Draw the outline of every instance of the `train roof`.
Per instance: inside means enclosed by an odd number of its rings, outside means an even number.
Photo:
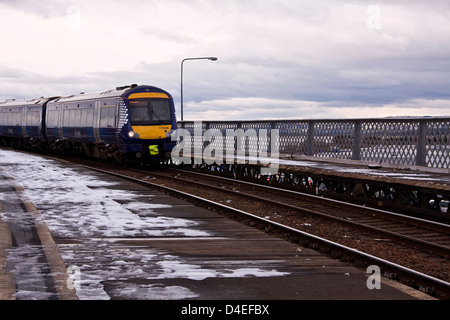
[[[21,99],[17,100],[15,99],[11,99],[3,101],[0,101],[0,108],[3,107],[18,107],[34,105],[41,105],[54,98],[47,98],[41,97],[43,98],[33,99]]]
[[[144,86],[146,85],[139,86],[136,84],[126,86],[118,87],[117,88],[101,92],[89,93],[81,93],[73,95],[48,98],[43,97],[36,99],[22,99],[18,100],[12,99],[0,102],[0,107],[16,107],[34,105],[41,105],[52,99],[51,103],[61,103],[78,101],[85,100],[95,100],[105,98],[113,98],[120,97],[124,95],[129,91],[133,91],[142,89],[154,91],[168,93],[163,90],[159,88],[151,86]]]
[[[62,97],[60,97],[51,103],[71,102],[83,100],[95,100],[105,98],[113,98],[120,97],[124,95],[128,92],[134,90],[145,89],[149,89],[154,90],[160,92],[166,92],[161,89],[156,87],[143,85],[139,86],[136,84],[125,86],[101,92],[89,93],[83,93]]]
[[[66,96],[63,96],[53,101],[53,103],[66,102],[78,101],[83,100],[93,100],[101,98],[113,98],[122,96],[123,94],[131,88],[131,86],[128,86],[124,87],[118,87],[115,89],[104,91],[103,92],[85,93],[83,92],[78,94]]]

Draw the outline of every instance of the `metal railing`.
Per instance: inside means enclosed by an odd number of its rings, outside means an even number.
[[[450,118],[426,118],[351,119],[347,120],[287,120],[265,121],[208,121],[198,122],[184,121],[178,123],[179,127],[187,130],[193,135],[210,130],[217,135],[222,135],[223,139],[216,139],[210,143],[215,143],[216,148],[222,147],[227,150],[236,148],[236,138],[228,133],[239,129],[246,134],[245,148],[247,152],[271,151],[271,143],[275,142],[280,154],[299,155],[328,159],[337,159],[356,160],[380,163],[422,166],[432,168],[450,168]],[[278,130],[277,141],[271,141],[272,133]]]

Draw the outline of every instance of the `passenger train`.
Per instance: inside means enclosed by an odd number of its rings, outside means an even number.
[[[63,154],[75,154],[115,161],[119,163],[129,162],[152,163],[164,162],[170,159],[170,153],[177,143],[172,141],[171,137],[177,128],[174,102],[172,96],[167,92],[159,88],[151,86],[139,86],[134,84],[107,91],[88,94],[82,93],[74,95],[24,100],[7,100],[0,103],[0,144],[44,152],[48,151]]]

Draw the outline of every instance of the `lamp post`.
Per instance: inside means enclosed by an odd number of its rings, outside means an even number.
[[[185,120],[184,119],[183,112],[183,74],[184,62],[190,60],[207,60],[216,61],[219,59],[216,57],[199,57],[197,58],[187,58],[182,61],[181,66],[181,121]]]

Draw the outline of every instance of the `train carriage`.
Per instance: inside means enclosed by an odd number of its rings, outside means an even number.
[[[45,112],[45,106],[51,98],[39,98],[41,99],[19,100],[8,100],[0,103],[0,137],[3,143],[12,146],[28,148],[42,148],[45,143],[44,128],[43,123]]]

